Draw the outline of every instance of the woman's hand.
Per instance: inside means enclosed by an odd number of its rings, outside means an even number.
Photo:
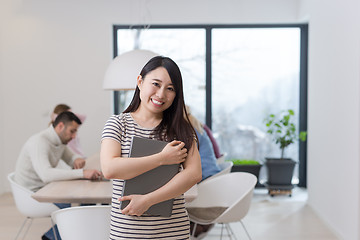
[[[146,195],[130,195],[128,196],[124,196],[120,198],[119,197],[119,201],[125,201],[129,200],[130,202],[121,212],[122,214],[127,215],[131,215],[140,216],[146,211],[150,208],[151,204],[149,202],[149,197]]]
[[[180,141],[174,140],[166,145],[162,151],[160,153],[162,156],[162,165],[166,165],[177,164],[184,162],[187,156],[187,149],[183,147],[186,145],[184,143]]]

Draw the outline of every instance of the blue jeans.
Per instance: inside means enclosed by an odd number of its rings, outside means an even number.
[[[55,240],[55,235],[53,229],[53,228],[50,228],[44,235],[48,238],[52,240]],[[66,208],[71,207],[71,204],[67,203],[54,203],[59,209],[63,209]],[[55,232],[58,240],[61,240],[61,237],[60,237],[58,229],[56,224],[55,223],[54,227]]]

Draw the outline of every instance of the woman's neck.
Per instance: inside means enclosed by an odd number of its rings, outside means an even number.
[[[141,112],[140,107],[136,111],[131,113],[132,116],[135,121],[141,126],[147,128],[154,128],[158,126],[162,120],[162,114],[156,114],[144,111],[142,111]]]

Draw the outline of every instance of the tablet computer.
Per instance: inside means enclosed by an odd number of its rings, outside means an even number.
[[[125,179],[122,194],[124,196],[135,194],[146,194],[150,192],[154,191],[164,185],[174,177],[179,171],[179,164],[174,164],[172,165],[163,165],[153,169],[140,175],[126,181]],[[161,152],[168,142],[150,139],[142,138],[134,136],[132,140],[129,157],[140,157],[152,155]],[[156,204],[150,207],[144,214],[145,215],[168,217],[170,217],[172,212],[173,204],[174,199],[170,199]],[[124,209],[128,205],[129,201],[122,201],[121,204],[121,209]]]

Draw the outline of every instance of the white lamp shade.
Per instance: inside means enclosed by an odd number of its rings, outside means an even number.
[[[103,89],[108,90],[132,90],[136,88],[136,83],[137,77],[140,73],[141,70],[148,61],[155,56],[160,55],[147,50],[133,50],[120,55],[113,59],[106,71],[104,80],[103,85]]]

